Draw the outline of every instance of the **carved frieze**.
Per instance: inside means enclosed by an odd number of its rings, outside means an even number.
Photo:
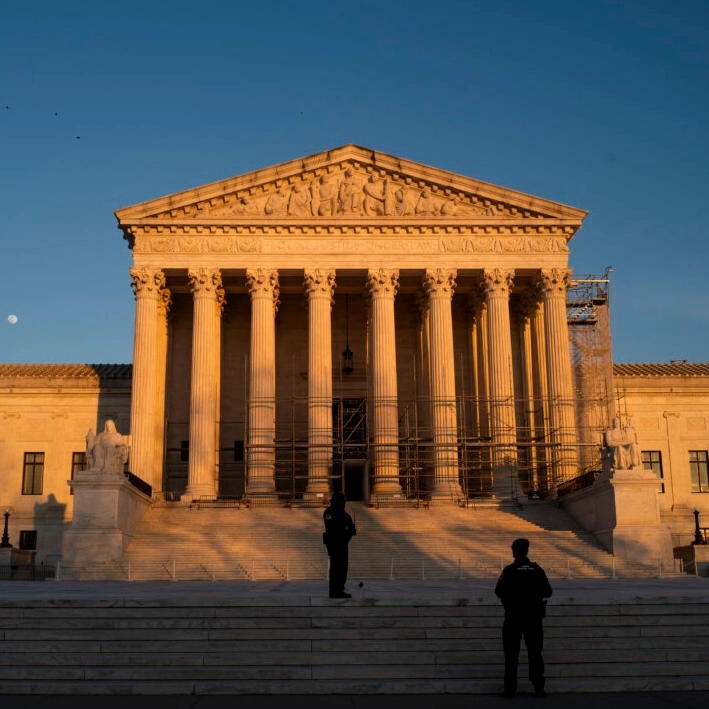
[[[274,234],[262,237],[186,236],[136,235],[133,252],[139,254],[216,254],[306,253],[333,254],[356,253],[390,253],[394,254],[417,253],[442,253],[479,254],[502,253],[517,254],[521,253],[542,254],[569,253],[566,240],[564,236],[544,237],[472,236],[455,238],[436,236],[434,230],[425,230],[430,234],[430,238],[413,238],[404,230],[367,230],[365,239],[361,231],[337,229],[337,233],[303,233],[304,239],[284,238]]]

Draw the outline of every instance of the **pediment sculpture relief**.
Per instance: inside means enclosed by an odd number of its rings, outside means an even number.
[[[505,206],[433,184],[427,185],[403,176],[389,174],[382,171],[368,172],[343,163],[339,172],[331,169],[321,174],[308,173],[259,187],[254,187],[225,196],[223,204],[206,203],[184,209],[187,215],[196,218],[249,218],[253,217],[307,219],[322,217],[331,218],[386,217],[393,218],[453,218],[507,216]]]

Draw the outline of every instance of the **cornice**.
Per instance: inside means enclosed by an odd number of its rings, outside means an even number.
[[[578,224],[567,220],[547,219],[534,221],[489,219],[427,223],[414,223],[407,221],[378,219],[374,218],[322,223],[284,219],[280,220],[246,221],[239,223],[229,220],[205,220],[198,223],[160,219],[142,219],[124,226],[127,236],[187,235],[192,236],[227,235],[257,235],[266,237],[288,235],[313,237],[322,236],[402,236],[419,235],[429,237],[447,235],[482,236],[486,235],[517,236],[521,235],[560,236],[570,239]]]

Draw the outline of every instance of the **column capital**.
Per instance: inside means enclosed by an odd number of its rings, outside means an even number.
[[[145,297],[159,298],[165,286],[165,276],[162,270],[148,266],[140,268],[134,267],[130,268],[130,274],[132,281],[131,286],[136,298]]]
[[[540,293],[545,296],[558,295],[562,295],[565,297],[569,284],[569,279],[572,273],[572,269],[568,268],[553,268],[549,269],[540,269],[537,287]]]
[[[217,269],[210,269],[202,267],[195,269],[188,269],[188,274],[189,286],[194,298],[213,298],[222,309],[226,297],[222,282],[221,272]]]
[[[333,269],[323,269],[318,268],[314,269],[304,269],[304,278],[303,285],[306,293],[309,297],[322,296],[328,296],[332,299],[336,285],[335,282],[336,271]]]
[[[429,297],[452,297],[456,286],[457,269],[452,269],[439,268],[435,269],[426,269],[423,280],[424,293]]]
[[[508,296],[513,286],[515,271],[499,268],[492,269],[484,269],[482,278],[481,285],[485,293],[488,297],[503,296]]]
[[[366,288],[370,296],[389,296],[394,297],[399,289],[399,269],[390,269],[380,268],[378,269],[369,269],[367,273]]]
[[[516,293],[510,304],[511,312],[521,320],[527,322],[535,315],[539,308],[540,302],[538,294],[530,288],[525,288],[522,292]]]
[[[279,275],[277,269],[268,269],[259,268],[255,269],[246,269],[246,284],[252,299],[259,297],[270,298],[273,300],[274,308],[277,310],[279,303],[280,286],[279,283]]]
[[[475,288],[468,293],[466,301],[465,310],[467,316],[473,321],[477,321],[485,310],[486,306],[485,296],[481,289]]]
[[[161,289],[158,301],[158,310],[162,315],[167,316],[170,310],[172,303],[172,294],[171,290],[167,288]]]

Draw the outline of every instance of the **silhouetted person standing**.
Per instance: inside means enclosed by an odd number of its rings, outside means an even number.
[[[546,599],[552,595],[552,589],[545,573],[539,565],[528,559],[529,542],[526,538],[515,539],[511,546],[514,562],[504,568],[495,588],[495,593],[502,601],[505,611],[505,617],[502,630],[505,663],[504,680],[504,695],[510,697],[515,695],[517,687],[517,672],[521,638],[524,637],[528,655],[529,677],[537,697],[546,697],[545,687],[544,664],[542,655],[543,641],[543,631],[542,620],[545,614]]]
[[[356,533],[355,525],[351,517],[345,510],[346,500],[345,495],[339,492],[334,492],[331,498],[330,505],[324,512],[325,533],[323,539],[330,557],[329,580],[329,598],[351,598],[351,594],[345,592],[345,586],[348,570],[348,545],[351,539]]]

